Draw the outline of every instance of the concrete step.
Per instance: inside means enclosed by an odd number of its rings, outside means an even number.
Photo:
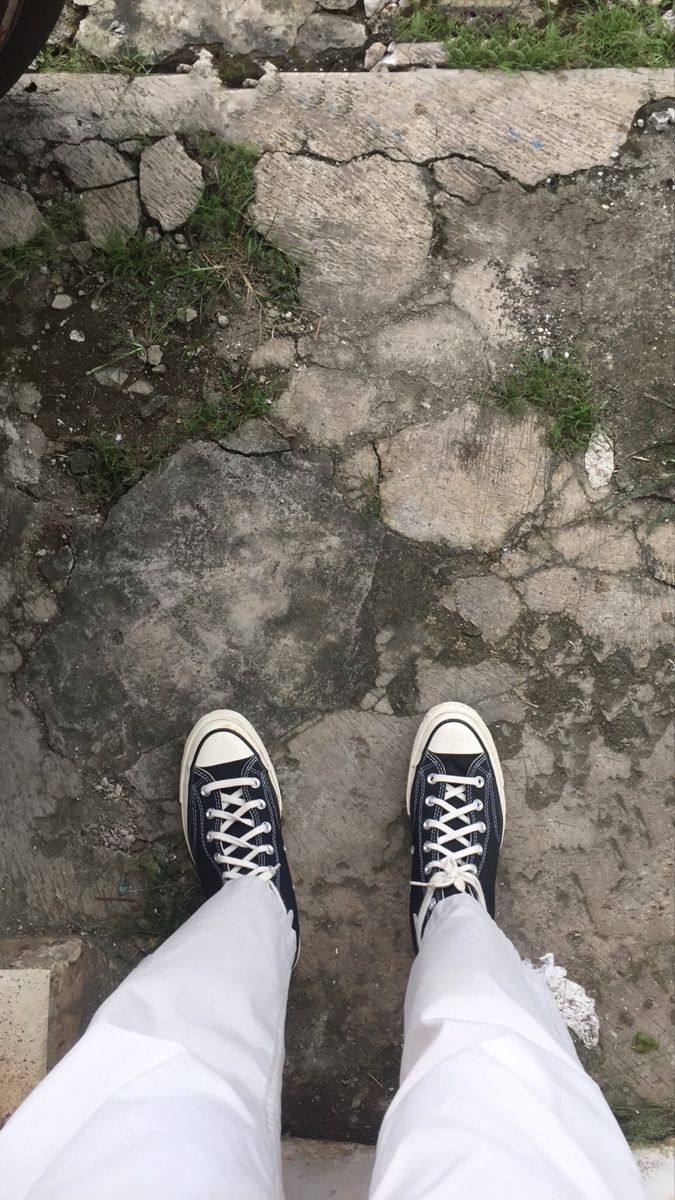
[[[355,1144],[337,1143],[288,1138],[283,1140],[282,1147],[285,1193],[286,1200],[367,1200],[369,1181],[374,1159],[374,1148]],[[644,1181],[646,1200],[675,1200],[675,1145],[672,1140],[659,1145],[633,1148]]]

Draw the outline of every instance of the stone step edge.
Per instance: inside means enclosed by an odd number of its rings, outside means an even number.
[[[342,1200],[366,1200],[375,1152],[375,1147],[356,1143],[333,1142],[287,1137],[282,1139],[282,1159],[286,1200],[330,1200],[338,1194]],[[673,1200],[673,1167],[675,1163],[675,1140],[669,1139],[661,1143],[632,1147],[644,1184],[646,1200]]]

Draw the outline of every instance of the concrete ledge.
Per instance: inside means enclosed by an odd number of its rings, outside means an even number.
[[[86,1015],[88,984],[95,967],[96,952],[78,936],[62,939],[48,938],[10,939],[0,941],[0,1125],[8,1117],[55,1063],[70,1049],[80,1035]]]
[[[336,74],[280,72],[264,76],[255,89],[226,89],[215,74],[159,75],[130,78],[122,75],[33,74],[23,77],[0,103],[0,141],[38,154],[38,142],[77,143],[97,136],[112,142],[143,135],[184,134],[210,129],[229,141],[251,144],[263,152],[319,156],[337,164],[376,154],[400,162],[425,163],[457,155],[469,157],[532,187],[550,175],[566,175],[610,161],[624,142],[638,108],[673,94],[672,72],[665,69],[586,69],[547,73],[424,69],[399,72]]]
[[[374,1160],[374,1148],[362,1145],[304,1140],[288,1138],[282,1142],[283,1169],[286,1200],[358,1200],[367,1200],[369,1182]],[[646,1200],[675,1200],[674,1172],[675,1161],[673,1140],[659,1145],[635,1148],[634,1152],[643,1178]]]

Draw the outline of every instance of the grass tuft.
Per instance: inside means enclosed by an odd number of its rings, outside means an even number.
[[[91,445],[91,467],[82,480],[83,489],[91,495],[97,505],[103,507],[113,503],[142,478],[145,473],[158,465],[177,445],[177,438],[169,435],[163,435],[141,448],[129,447],[106,435],[93,438]]]
[[[363,516],[368,517],[381,518],[382,503],[379,491],[379,484],[377,478],[372,475],[363,479],[359,491],[359,510]]]
[[[394,34],[397,41],[404,42],[434,42],[443,41],[448,34],[450,19],[446,13],[430,0],[416,0],[412,8],[408,8],[397,15],[394,24]]]
[[[14,286],[33,274],[44,261],[57,259],[62,247],[82,236],[82,232],[77,203],[72,197],[53,202],[47,209],[42,224],[37,234],[30,242],[0,251],[0,298],[10,292]]]
[[[651,1034],[640,1032],[636,1032],[631,1044],[631,1048],[635,1053],[644,1054],[658,1050],[660,1046],[659,1040]]]
[[[255,194],[254,168],[258,155],[249,147],[225,144],[209,133],[198,139],[197,154],[204,166],[206,181],[201,200],[183,230],[187,246],[181,249],[169,237],[149,241],[141,233],[126,239],[117,235],[92,258],[91,270],[105,279],[103,287],[114,300],[120,313],[135,305],[143,309],[139,316],[146,330],[152,330],[151,341],[159,341],[184,307],[195,307],[201,319],[210,313],[223,292],[251,305],[267,299],[290,307],[299,306],[299,275],[297,265],[246,223],[245,211]],[[59,247],[82,236],[77,199],[71,197],[48,208],[39,234],[27,245],[0,252],[0,296],[6,293],[45,263],[58,256]]]
[[[260,303],[265,298],[287,305],[298,305],[298,270],[295,264],[246,223],[245,212],[255,193],[254,167],[258,155],[248,147],[226,144],[210,133],[199,138],[197,148],[205,169],[206,184],[201,199],[184,230],[188,249],[180,249],[169,239],[150,241],[140,234],[128,239],[113,238],[98,256],[97,269],[109,282],[108,286],[125,305],[142,304],[146,307],[146,325],[153,328],[153,340],[162,340],[162,335],[177,318],[180,308],[195,307],[201,319],[212,311],[222,292],[244,298],[248,304]]]
[[[121,73],[129,75],[145,75],[151,73],[153,62],[141,55],[129,55],[108,59],[99,58],[77,44],[59,47],[48,44],[37,56],[35,62],[40,72],[105,73]]]
[[[221,374],[221,388],[210,390],[207,399],[182,420],[183,429],[190,435],[210,438],[215,440],[232,432],[244,420],[256,417],[266,417],[269,413],[272,401],[278,397],[281,389],[281,382],[276,380],[264,386],[260,383],[258,377],[250,373],[238,380],[225,370]]]
[[[449,67],[470,69],[495,68],[509,71],[524,70],[537,71],[586,67],[667,67],[675,63],[675,31],[667,25],[656,8],[649,4],[626,5],[593,0],[555,12],[549,8],[537,24],[514,17],[498,19],[480,18],[468,21],[441,13],[431,0],[420,0],[411,12],[400,16],[396,24],[396,38],[401,41],[443,41],[446,45]]]
[[[548,439],[552,448],[567,454],[571,454],[585,447],[598,423],[599,411],[591,395],[592,384],[587,374],[578,364],[560,354],[546,362],[528,355],[501,385],[497,393],[497,401],[507,412],[518,413],[528,404],[545,412],[554,419]]]
[[[111,505],[185,441],[185,437],[204,438],[215,441],[234,431],[245,419],[268,416],[272,402],[277,398],[283,385],[280,379],[272,379],[264,386],[256,375],[248,373],[237,379],[224,369],[217,387],[210,387],[203,402],[186,414],[175,428],[161,433],[140,446],[130,446],[109,436],[94,437],[90,446],[91,465],[82,479],[82,487],[94,500],[97,506],[105,507]]]

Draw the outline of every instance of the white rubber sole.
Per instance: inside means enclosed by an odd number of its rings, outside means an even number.
[[[476,732],[488,752],[493,767],[502,809],[503,829],[506,823],[506,800],[503,774],[499,758],[493,738],[487,726],[477,711],[470,707],[458,702],[446,702],[435,706],[426,713],[421,722],[414,740],[411,756],[407,783],[406,804],[408,815],[410,815],[410,803],[414,774],[423,749],[433,731],[442,721],[455,718],[463,721]]]
[[[192,763],[199,745],[208,734],[222,730],[240,735],[252,746],[267,771],[277,795],[280,814],[282,810],[281,792],[273,765],[261,738],[251,723],[238,712],[231,710],[214,710],[199,719],[188,736],[185,746],[181,765],[179,794],[181,807],[183,827],[188,848],[190,848],[187,829],[187,804],[189,792],[189,776]]]

